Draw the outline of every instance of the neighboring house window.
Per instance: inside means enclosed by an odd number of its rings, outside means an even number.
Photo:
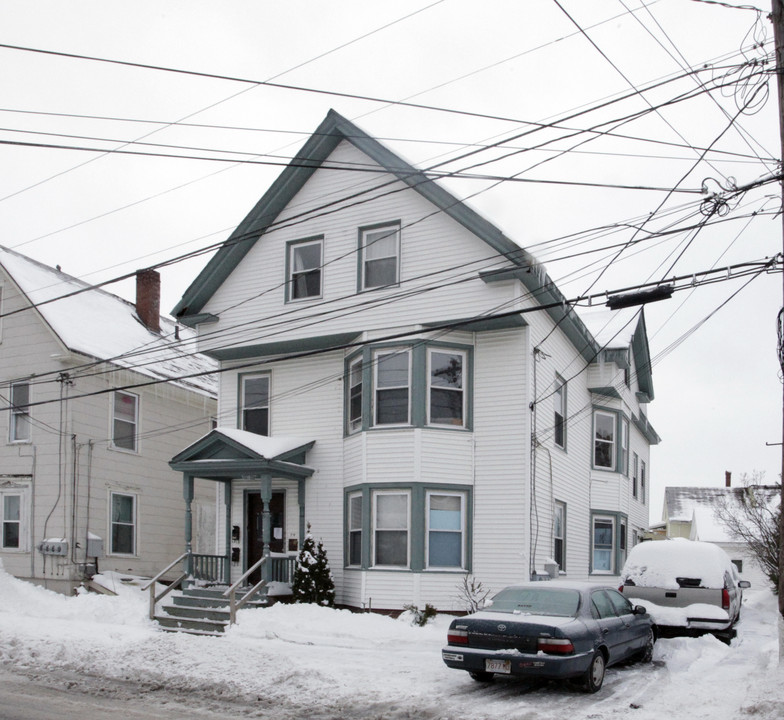
[[[465,512],[464,507],[466,495],[455,493],[427,492],[427,568],[440,568],[461,569],[465,567],[464,560]]]
[[[553,558],[558,565],[560,571],[565,571],[565,531],[566,509],[564,504],[560,502],[555,502],[553,510]]]
[[[13,493],[1,493],[0,498],[2,506],[2,549],[20,549],[22,540],[22,495]]]
[[[362,536],[363,514],[362,510],[363,502],[362,494],[354,494],[349,496],[348,505],[348,565],[355,566],[360,566],[362,561]]]
[[[629,422],[624,418],[621,422],[621,472],[628,477],[629,471]]]
[[[374,546],[373,561],[374,566],[409,567],[409,505],[410,497],[409,493],[391,492],[376,492],[373,497],[374,502],[373,519]]]
[[[348,373],[348,397],[347,401],[348,419],[348,432],[354,432],[362,428],[363,399],[363,363],[361,358],[350,362]]]
[[[120,555],[134,555],[136,538],[136,496],[129,494],[111,493],[110,499],[111,505],[111,554]]]
[[[399,277],[400,226],[396,224],[390,224],[360,230],[360,257],[361,289],[365,290],[398,284]]]
[[[646,465],[645,461],[641,461],[640,468],[640,500],[644,505],[646,502]]]
[[[554,441],[557,446],[565,449],[566,397],[566,383],[561,377],[556,375],[555,382],[555,388],[553,396],[554,402]]]
[[[287,260],[289,272],[288,283],[288,298],[294,300],[320,297],[322,293],[322,260],[323,238],[292,242],[288,246],[289,254]]]
[[[627,526],[625,521],[621,520],[619,524],[619,548],[620,550],[618,562],[619,568],[625,563],[627,547]]]
[[[250,375],[242,377],[241,429],[260,435],[268,436],[270,428],[270,375]]]
[[[743,560],[741,559],[731,559],[731,561],[735,566],[739,574],[743,572]]]
[[[112,443],[113,447],[137,452],[138,425],[138,396],[123,391],[115,391],[113,399],[113,416]]]
[[[632,494],[634,498],[638,498],[638,474],[639,458],[636,452],[633,453],[632,472]]]
[[[635,528],[632,531],[632,538],[631,543],[632,547],[636,546],[637,545],[639,541],[638,536],[638,532]]]
[[[30,385],[25,381],[20,383],[13,383],[10,388],[11,413],[10,418],[10,438],[11,442],[29,442],[31,439],[31,427],[29,407],[30,397]]]
[[[594,517],[593,522],[592,535],[593,533],[592,543],[593,561],[592,568],[593,572],[602,573],[612,573],[614,570],[614,563],[613,559],[614,549],[614,540],[615,522],[612,517]]]
[[[428,415],[430,424],[453,425],[464,426],[464,399],[463,370],[465,363],[465,354],[461,352],[452,352],[430,349],[429,354],[429,400]]]
[[[611,470],[615,469],[615,434],[616,414],[599,411],[594,411],[594,467]]]
[[[391,352],[377,353],[375,357],[376,382],[375,425],[397,425],[409,423],[410,353],[406,350],[397,350]]]

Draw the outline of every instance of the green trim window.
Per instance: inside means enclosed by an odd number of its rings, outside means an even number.
[[[374,571],[463,572],[470,570],[471,542],[472,488],[454,484],[434,485],[421,483],[385,484],[378,485],[366,484],[345,489],[344,499],[344,564],[347,569],[361,569]]]
[[[363,418],[363,362],[362,357],[350,361],[347,376],[347,390],[348,394],[347,403],[348,432],[351,433],[361,430]]]
[[[451,351],[429,348],[428,353],[428,423],[432,425],[465,426],[465,398],[463,382],[463,369],[465,365],[465,353],[460,351]]]
[[[555,501],[553,508],[553,557],[562,572],[566,570],[565,560],[566,558],[565,550],[566,530],[566,506],[563,502]]]
[[[359,229],[360,290],[367,290],[399,284],[400,228],[400,223],[392,223]]]
[[[632,496],[636,499],[638,496],[638,478],[639,458],[636,452],[634,451],[632,461]]]
[[[594,439],[593,462],[594,467],[607,470],[615,470],[616,462],[616,414],[597,410],[594,413]]]
[[[137,395],[121,391],[115,391],[113,395],[112,426],[112,448],[134,452],[138,452],[138,433],[139,399]]]
[[[427,522],[427,568],[465,569],[465,495],[461,493],[449,493],[429,491],[426,498],[427,506],[426,516]]]
[[[629,472],[629,423],[626,418],[622,418],[621,423],[620,470],[624,475],[628,476]]]
[[[378,491],[373,494],[373,566],[409,568],[410,492]]]
[[[377,352],[375,356],[375,425],[403,425],[410,424],[410,387],[411,383],[410,368],[410,352],[406,349],[399,349],[388,352]]]
[[[0,493],[0,502],[2,506],[2,550],[17,550],[21,549],[23,536],[22,527],[22,513],[23,497],[21,493],[9,492]]]
[[[363,499],[361,493],[355,493],[348,496],[348,553],[347,564],[350,566],[362,566],[362,561],[363,519]]]
[[[564,450],[566,446],[566,419],[567,415],[566,396],[566,382],[558,375],[555,376],[555,386],[553,394],[554,412],[554,444]]]
[[[644,504],[646,503],[646,465],[645,461],[641,461],[640,468],[640,502]]]
[[[323,237],[318,237],[294,241],[287,243],[287,256],[286,260],[287,274],[287,300],[298,300],[320,298],[322,295]]]
[[[614,549],[615,521],[614,517],[597,516],[593,518],[592,535],[592,572],[612,574],[615,568],[614,557]]]
[[[10,401],[11,406],[9,436],[10,442],[30,442],[31,438],[31,423],[29,406],[30,400],[30,385],[27,381],[26,382],[12,383],[10,387]]]
[[[110,554],[115,555],[136,555],[136,496],[132,494],[110,492],[111,516],[110,539],[111,537]]]
[[[240,429],[264,436],[270,435],[270,377],[268,373],[258,375],[246,375],[241,377],[241,399],[240,416],[241,424]]]

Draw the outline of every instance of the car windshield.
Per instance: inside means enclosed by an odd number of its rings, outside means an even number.
[[[546,588],[510,587],[500,591],[492,600],[492,604],[485,609],[494,612],[514,612],[530,614],[567,617],[576,615],[580,601],[580,595],[578,591],[572,589],[558,588]]]

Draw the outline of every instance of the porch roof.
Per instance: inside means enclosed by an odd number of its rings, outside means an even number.
[[[314,470],[304,464],[306,452],[315,445],[315,440],[309,440],[299,437],[286,436],[268,437],[246,431],[230,428],[216,428],[177,454],[169,463],[172,469],[196,477],[224,482],[234,478],[272,474],[278,477],[301,479],[312,475]]]

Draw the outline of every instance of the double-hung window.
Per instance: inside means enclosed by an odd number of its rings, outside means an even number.
[[[634,452],[632,460],[632,494],[634,498],[638,498],[638,478],[639,458],[636,452]]]
[[[22,543],[22,495],[13,493],[2,493],[0,496],[0,503],[2,506],[2,549],[20,550]]]
[[[10,442],[29,442],[31,439],[31,428],[29,407],[30,397],[30,385],[26,382],[20,382],[11,384],[10,391],[11,410],[10,419]]]
[[[397,567],[409,567],[409,547],[410,497],[409,493],[389,491],[390,492],[379,491],[373,494],[373,562],[374,566]]]
[[[114,448],[136,452],[138,448],[138,396],[133,394],[121,391],[115,391],[113,397],[113,411],[112,444]]]
[[[260,435],[268,436],[270,428],[270,375],[249,375],[242,377],[241,386],[241,429]]]
[[[427,493],[427,566],[431,568],[440,568],[461,569],[465,567],[465,494],[456,493],[432,492]]]
[[[430,424],[463,426],[465,415],[464,371],[465,361],[465,354],[461,352],[430,349],[429,354],[429,398],[428,415]]]
[[[289,243],[287,265],[289,271],[288,284],[288,297],[292,300],[297,300],[311,298],[319,298],[322,294],[322,268],[323,238],[317,238]]]
[[[558,565],[560,571],[565,571],[565,535],[566,509],[564,504],[560,502],[555,502],[553,509],[553,558]]]
[[[362,537],[363,515],[363,496],[359,493],[349,495],[348,502],[348,566],[360,566],[362,562]]]
[[[375,357],[375,425],[400,425],[410,423],[409,401],[410,379],[410,352],[406,350],[396,350],[389,352],[378,352]]]
[[[110,529],[111,545],[111,554],[118,555],[135,555],[136,549],[136,496],[131,494],[111,493],[110,497],[111,509],[111,525]]]
[[[555,387],[553,395],[554,411],[554,444],[561,448],[565,448],[566,401],[566,383],[560,376],[556,376],[555,381]]]
[[[594,467],[604,469],[611,470],[615,470],[616,416],[614,413],[594,411]]]
[[[629,422],[624,417],[621,422],[621,466],[620,470],[624,475],[628,476],[629,470]]]
[[[361,290],[366,290],[398,284],[399,280],[400,225],[395,223],[360,229],[360,262]]]
[[[641,461],[640,468],[640,500],[644,505],[646,502],[646,465],[645,461]]]
[[[614,551],[614,543],[615,523],[613,517],[594,517],[593,522],[592,534],[593,533],[592,543],[593,561],[592,566],[593,572],[602,573],[612,573],[614,569],[614,563],[613,559]]]
[[[362,425],[363,405],[363,363],[361,357],[349,363],[347,380],[348,394],[347,402],[348,430],[349,433],[355,432],[361,429]]]

